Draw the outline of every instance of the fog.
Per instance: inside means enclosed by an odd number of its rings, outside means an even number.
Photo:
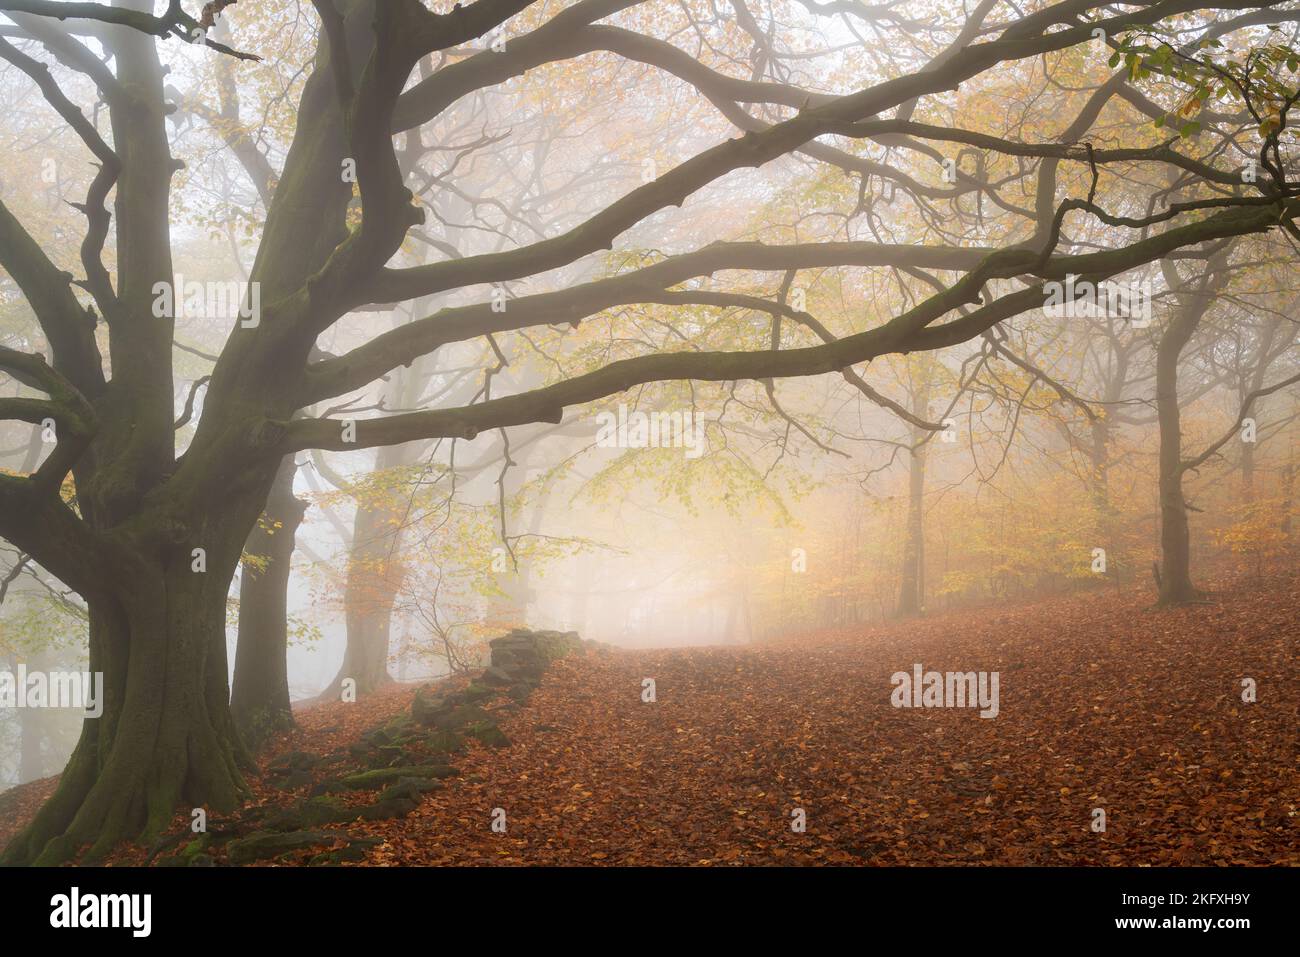
[[[1260,755],[1205,788],[1269,831],[1221,836],[1278,865],[1286,827],[1258,777],[1276,771],[1293,657],[1300,402],[1294,110],[1300,25],[1283,4],[1181,5],[738,2],[267,2],[172,4],[125,0],[64,17],[41,3],[0,5],[0,674],[76,672],[103,682],[106,718],[0,700],[0,789],[12,788],[5,863],[53,863],[175,830],[174,814],[223,808],[228,837],[257,827],[237,815],[283,776],[286,805],[333,794],[408,764],[361,734],[425,723],[494,748],[517,735],[540,766],[476,765],[471,787],[415,763],[442,803],[393,773],[416,840],[372,832],[345,863],[587,863],[1151,863],[1137,843],[1102,851],[1078,843],[1088,809],[1041,804],[982,823],[1001,794],[1111,794],[1138,782],[1143,721],[1170,735],[1161,754],[1215,769],[1246,751],[1200,756],[1205,728],[1180,725],[1184,702],[1117,705],[1112,696],[1173,672],[1206,723],[1265,681]],[[543,780],[569,758],[536,742],[564,719],[587,757],[609,736],[608,768],[669,767],[668,792],[729,794],[781,833],[741,839],[731,809],[702,824],[679,807],[644,833],[695,822],[679,843],[445,854],[441,830],[484,779]],[[912,835],[915,860],[843,826],[818,855],[791,844],[786,820],[830,779],[847,817],[888,805],[893,835]],[[1106,751],[1134,761],[1131,780],[1020,777],[1038,742],[1082,775],[1099,701],[1115,709]],[[931,836],[912,809],[942,779],[976,801]],[[1178,819],[1173,863],[1226,863],[1199,823]],[[273,763],[304,754],[320,762],[364,760],[348,785]],[[971,706],[975,726],[903,724],[916,708]],[[946,734],[919,772],[875,766],[924,747]],[[715,773],[736,755],[793,764]],[[624,712],[623,691],[672,718]],[[240,851],[203,844],[209,862],[239,863]],[[789,748],[769,736],[788,725],[811,731]],[[1079,696],[1059,712],[1038,709],[1052,694]],[[599,812],[618,820],[627,785]],[[708,755],[684,772],[677,751]]]

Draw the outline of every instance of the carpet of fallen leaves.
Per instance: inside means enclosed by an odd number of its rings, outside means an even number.
[[[429,797],[411,817],[363,829],[387,840],[370,854],[370,864],[837,864],[1172,865],[1300,863],[1300,663],[1300,606],[1293,579],[1252,586],[1224,585],[1212,604],[1155,612],[1143,595],[1096,594],[997,611],[938,617],[760,646],[598,654],[557,662],[524,710],[501,723],[513,746],[501,751],[475,750],[460,762],[465,776]],[[894,709],[889,676],[917,662],[929,669],[1000,671],[1001,713],[992,720],[958,709]],[[1259,701],[1240,700],[1242,677],[1257,681]],[[642,678],[655,678],[657,703],[641,701]],[[506,810],[506,834],[491,831],[492,809]],[[1107,831],[1092,832],[1092,810],[1106,809]],[[790,828],[795,807],[806,812],[806,833]]]
[[[53,794],[59,779],[58,775],[36,780],[0,793],[0,848],[4,847],[11,838],[32,819],[43,803]]]
[[[772,644],[649,651],[592,651],[554,663],[524,707],[500,713],[511,746],[496,751],[475,744],[455,761],[461,772],[405,819],[345,825],[349,833],[381,838],[365,865],[488,864],[636,864],[1105,865],[1300,864],[1300,597],[1291,576],[1258,583],[1220,582],[1211,603],[1164,611],[1151,609],[1148,595],[1107,593],[811,635]],[[298,713],[299,727],[274,741],[264,759],[295,749],[322,753],[341,748],[411,704],[412,686],[396,686],[356,704],[321,705]],[[891,675],[919,662],[930,671],[1000,671],[1000,714],[985,720],[973,709],[896,709],[890,705]],[[54,784],[51,778],[0,795],[0,842],[28,817]],[[257,803],[288,803],[291,796],[253,781]],[[1241,701],[1241,681],[1248,676],[1258,684],[1258,702]],[[1092,832],[1093,808],[1106,810],[1106,832]],[[642,702],[642,679],[655,679],[656,702]],[[139,863],[143,851],[125,848],[114,863]],[[796,807],[807,814],[804,834],[790,828]],[[496,808],[505,810],[506,833],[491,829]]]

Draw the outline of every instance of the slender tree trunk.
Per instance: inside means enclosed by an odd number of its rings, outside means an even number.
[[[306,503],[293,495],[294,456],[286,456],[280,464],[263,516],[247,539],[240,589],[239,628],[231,702],[232,715],[247,747],[256,748],[272,733],[293,726],[287,675],[287,596],[295,534],[306,512]]]
[[[354,682],[354,692],[367,695],[392,681],[388,668],[392,614],[406,574],[400,555],[409,500],[395,490],[382,498],[357,498],[344,592],[346,643],[344,659],[334,679],[321,695],[322,699],[338,699],[346,680]],[[390,406],[399,408],[415,406],[432,371],[432,360],[425,357],[391,376],[384,394]],[[417,463],[423,446],[420,442],[380,448],[376,455],[374,473],[379,475]],[[432,308],[433,299],[421,300],[421,308]]]
[[[1274,345],[1278,334],[1287,320],[1281,316],[1276,316],[1261,329],[1259,344],[1251,372],[1242,389],[1241,399],[1243,403],[1248,395],[1262,388],[1270,363],[1275,356]],[[1243,502],[1249,504],[1255,501],[1256,441],[1242,443],[1240,464]],[[1265,398],[1262,397],[1253,403],[1251,414],[1256,420],[1260,419]]]
[[[1242,501],[1247,504],[1254,502],[1255,497],[1255,447],[1253,443],[1243,443],[1240,462],[1242,493]]]
[[[1159,451],[1158,483],[1161,524],[1161,554],[1159,582],[1159,601],[1161,605],[1183,604],[1194,600],[1200,595],[1191,579],[1190,530],[1183,488],[1184,469],[1181,446],[1181,414],[1178,395],[1178,364],[1183,349],[1189,341],[1210,304],[1209,278],[1211,267],[1207,266],[1194,293],[1180,294],[1171,319],[1158,344],[1156,362],[1156,400],[1160,446]],[[1166,276],[1173,280],[1171,287],[1181,283],[1171,265],[1165,264]]]
[[[19,785],[42,777],[44,765],[41,745],[42,735],[38,720],[38,713],[33,709],[25,708],[19,710],[20,736],[20,756],[17,781]]]
[[[914,616],[922,613],[924,606],[924,501],[926,446],[918,444],[909,455],[909,495],[899,601],[897,613],[900,617]],[[913,414],[923,417],[928,416],[929,389],[927,380],[914,395]],[[915,446],[926,434],[914,426],[911,430],[912,441]]]
[[[505,595],[496,604],[491,616],[507,627],[527,627],[529,623],[529,613],[536,594],[534,589],[535,571],[532,561],[527,556],[518,559],[517,571],[512,568],[498,578],[498,583]],[[537,536],[541,531],[547,507],[553,488],[549,483],[542,488],[540,495],[530,511],[529,520],[526,531],[529,536]],[[524,465],[522,461],[518,467],[522,477]],[[510,494],[518,491],[517,486]]]
[[[1280,510],[1281,514],[1281,531],[1285,547],[1289,550],[1294,547],[1293,538],[1293,525],[1291,515],[1294,496],[1294,483],[1296,470],[1294,462],[1289,461],[1282,471],[1282,498]]]
[[[19,723],[20,749],[17,783],[21,784],[41,778],[44,768],[41,744],[43,735],[40,721],[41,711],[30,708],[16,709]],[[34,657],[27,662],[29,669],[42,667]],[[14,659],[14,668],[20,660]]]
[[[350,679],[357,694],[373,692],[392,680],[388,672],[389,643],[392,612],[404,572],[398,554],[401,542],[401,524],[404,510],[390,502],[377,504],[359,503],[354,521],[353,546],[349,553],[347,580],[344,597],[347,643],[343,662],[337,675],[323,694],[322,698],[338,698],[343,688],[343,682]],[[382,449],[380,458],[386,460],[389,449]],[[391,467],[381,462],[379,468]]]
[[[1179,604],[1194,600],[1198,593],[1191,580],[1190,565],[1190,532],[1182,485],[1183,472],[1178,462],[1178,415],[1176,407],[1170,413],[1162,410],[1160,423],[1161,445],[1159,476],[1159,496],[1161,516],[1161,554],[1159,599],[1162,604]]]
[[[925,472],[925,453],[923,449],[919,449],[910,456],[909,479],[909,497],[898,614],[902,616],[912,616],[920,614],[923,608],[923,548],[924,528],[923,503]]]
[[[1091,423],[1091,437],[1090,458],[1092,495],[1094,508],[1097,514],[1104,514],[1109,507],[1109,454],[1110,428],[1106,419],[1099,417]]]
[[[1109,557],[1109,568],[1118,589],[1120,581],[1121,557],[1117,548],[1114,517],[1109,496],[1109,449],[1111,434],[1109,422],[1103,417],[1099,417],[1091,422],[1091,440],[1090,452],[1093,532],[1096,541],[1104,549]]]

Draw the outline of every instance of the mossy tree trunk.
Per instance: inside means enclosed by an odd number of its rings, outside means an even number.
[[[225,629],[225,594],[243,541],[224,519],[199,525],[194,541],[203,541],[206,568],[197,572],[191,549],[178,544],[149,555],[144,549],[116,549],[90,597],[90,671],[102,674],[103,715],[84,721],[82,734],[53,797],[42,808],[31,825],[7,847],[0,863],[58,864],[87,843],[93,859],[118,841],[167,826],[180,804],[228,812],[247,793],[239,768],[243,754],[229,714]]]
[[[156,285],[173,283],[170,237],[170,179],[179,167],[169,152],[161,65],[153,36],[131,28],[109,27],[103,32],[118,72],[96,75],[106,92],[114,147],[106,156],[106,182],[86,206],[93,239],[108,232],[110,215],[93,203],[116,186],[113,214],[118,253],[116,289],[89,248],[86,285],[108,326],[113,378],[108,384],[94,337],[95,315],[75,298],[69,280],[3,211],[4,265],[17,278],[54,346],[54,363],[13,357],[50,396],[59,442],[32,475],[0,482],[0,531],[86,599],[89,615],[89,669],[102,676],[104,711],[87,721],[54,795],[0,855],[0,864],[58,864],[87,846],[95,858],[123,839],[157,833],[187,808],[232,811],[248,793],[240,771],[248,760],[231,714],[225,630],[227,594],[245,542],[263,508],[285,451],[277,447],[287,422],[299,406],[284,364],[305,363],[313,338],[302,333],[315,303],[296,292],[346,236],[344,213],[351,191],[336,172],[345,141],[330,71],[318,72],[305,85],[301,123],[265,229],[276,241],[263,244],[251,280],[261,282],[263,308],[256,328],[236,328],[213,373],[200,422],[187,450],[178,459],[174,446],[173,318],[155,314]],[[58,492],[68,471],[76,489],[75,511]],[[352,27],[366,35],[370,23],[364,17]],[[144,12],[152,5],[134,1],[125,6]]]

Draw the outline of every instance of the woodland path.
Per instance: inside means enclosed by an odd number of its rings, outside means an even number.
[[[368,863],[979,864],[1300,863],[1300,608],[1293,588],[1275,581],[1269,604],[1251,589],[1225,589],[1209,604],[1164,613],[1148,610],[1149,596],[1090,595],[973,615],[946,616],[763,646],[590,654],[557,662],[523,709],[500,724],[513,743],[500,751],[477,749],[460,762],[464,776],[426,799],[408,818],[372,828],[384,840]],[[1000,671],[1000,714],[984,720],[974,710],[892,708],[890,675],[917,662],[929,669]],[[1259,701],[1242,703],[1241,678],[1257,682]],[[492,808],[506,810],[506,834],[490,830]],[[806,834],[791,830],[793,808],[806,810]],[[642,679],[655,678],[656,703],[642,702]],[[1097,806],[1108,812],[1105,834],[1090,828]]]

